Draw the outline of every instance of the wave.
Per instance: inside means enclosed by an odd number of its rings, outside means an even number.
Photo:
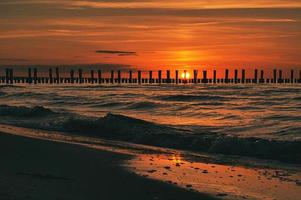
[[[163,107],[164,105],[160,103],[153,102],[147,101],[143,102],[137,102],[130,104],[132,105],[127,106],[128,109],[145,110],[152,109],[154,108]]]
[[[98,108],[105,107],[103,108],[115,107],[119,107],[127,105],[129,103],[121,102],[104,102],[100,103],[95,103],[90,106],[91,107]]]
[[[16,106],[0,105],[0,112],[2,117],[6,116],[15,117],[43,117],[51,115],[56,114],[55,112],[49,109],[45,108],[41,106],[31,107],[32,108],[21,106]]]
[[[301,101],[301,96],[296,97],[292,98],[292,99],[297,101]]]
[[[174,126],[163,125],[134,118],[122,115],[109,113],[103,117],[95,118],[83,116],[66,112],[59,113],[43,107],[31,107],[33,108],[1,105],[0,110],[1,115],[0,122],[9,124],[38,129],[61,131],[72,134],[87,135],[102,138],[156,146],[170,148],[193,151],[215,153],[227,155],[232,155],[253,157],[267,159],[271,159],[301,164],[301,141],[284,141],[255,138],[244,138],[211,132],[208,128],[194,128],[193,130]],[[6,116],[4,119],[2,116]]]
[[[0,89],[3,88],[23,88],[26,86],[14,85],[0,85]]]
[[[167,96],[163,96],[157,97],[161,100],[166,101],[192,101],[209,100],[213,100],[222,101],[231,100],[227,98],[226,97],[210,95],[165,95]]]

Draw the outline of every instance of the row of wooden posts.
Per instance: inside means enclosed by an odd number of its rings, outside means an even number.
[[[78,75],[79,76],[75,77],[75,70],[70,70],[70,77],[60,77],[59,67],[55,69],[55,75],[52,68],[49,69],[48,77],[39,77],[37,68],[28,68],[28,77],[22,77],[14,76],[14,70],[6,67],[5,72],[5,77],[0,77],[0,83],[5,84],[23,83],[34,84],[60,84],[64,83],[77,84],[89,83],[93,84],[95,83],[102,84],[109,83],[113,84],[115,83],[122,84],[120,83],[139,84],[159,84],[163,83],[172,84],[195,83],[193,84],[202,83],[227,83],[225,84],[232,83],[236,84],[241,83],[288,83],[301,83],[301,69],[299,72],[299,76],[297,79],[295,76],[295,71],[291,69],[290,78],[284,78],[281,70],[273,70],[273,78],[264,78],[264,72],[262,69],[260,72],[260,78],[258,75],[259,70],[255,69],[253,78],[246,78],[246,73],[245,69],[241,69],[241,78],[238,77],[238,70],[234,70],[234,78],[229,78],[229,71],[227,68],[225,71],[225,78],[217,78],[217,71],[213,69],[213,77],[208,79],[206,70],[203,71],[203,75],[202,79],[198,78],[198,71],[194,69],[192,78],[185,77],[187,72],[184,69],[184,78],[179,76],[179,72],[177,69],[175,72],[175,78],[171,78],[170,70],[166,70],[166,76],[164,79],[162,76],[162,70],[157,70],[157,78],[153,78],[153,71],[149,71],[148,78],[142,78],[142,72],[138,71],[137,78],[133,78],[133,71],[129,70],[128,78],[122,77],[121,69],[117,71],[117,77],[115,77],[115,73],[112,69],[109,78],[104,78],[101,70],[97,70],[97,79],[95,76],[95,71],[93,70],[90,71],[90,77],[84,77],[82,68],[78,70]]]

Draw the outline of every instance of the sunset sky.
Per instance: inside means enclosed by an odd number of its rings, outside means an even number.
[[[0,65],[14,64],[19,65],[42,64],[58,65],[63,64],[83,64],[102,63],[130,65],[143,67],[198,66],[257,66],[272,67],[276,66],[295,67],[301,64],[301,0],[253,0],[249,1],[229,0],[175,0],[171,1],[153,0],[61,0],[0,0]]]

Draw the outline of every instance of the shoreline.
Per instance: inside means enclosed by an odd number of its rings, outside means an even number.
[[[0,194],[0,199],[103,199],[105,200],[124,199],[197,199],[210,200],[217,199],[208,195],[187,190],[162,182],[145,178],[124,169],[121,164],[130,159],[129,155],[120,154],[102,150],[88,148],[78,145],[13,135],[0,132],[0,154],[2,162],[0,168],[1,177],[0,182],[1,191]]]
[[[107,171],[111,173],[112,169],[108,168],[108,164],[124,176],[124,174],[129,175],[130,179],[135,177],[142,182],[137,185],[145,184],[149,181],[161,188],[159,193],[163,191],[161,184],[166,185],[173,188],[195,193],[201,196],[204,200],[212,198],[237,200],[246,199],[269,199],[280,200],[284,199],[293,200],[299,200],[295,197],[301,196],[301,172],[297,164],[294,166],[283,163],[273,163],[267,160],[255,160],[241,157],[239,162],[236,158],[226,157],[218,155],[198,154],[187,151],[182,151],[158,147],[128,143],[120,141],[108,140],[83,136],[66,134],[62,132],[54,132],[36,129],[32,129],[0,124],[0,133],[10,138],[7,143],[13,143],[17,142],[22,138],[27,141],[29,150],[25,149],[24,151],[30,158],[38,152],[29,151],[32,148],[37,148],[36,142],[47,142],[48,146],[52,143],[52,148],[56,153],[58,144],[63,156],[67,157],[75,153],[79,158],[75,159],[76,164],[72,165],[68,168],[72,168],[77,165],[77,160],[83,160],[85,156],[81,151],[87,151],[90,158],[93,151],[93,158],[89,160],[81,162],[80,168],[83,163],[100,162],[99,170],[91,169],[87,166],[81,167],[85,169],[89,168],[89,173],[104,173],[107,177]],[[65,181],[70,181],[68,177],[53,173],[40,173],[24,171],[20,170],[14,174],[19,177],[30,177],[34,179]],[[52,158],[53,162],[62,161],[63,167],[71,165],[60,157],[58,158]],[[4,150],[5,144],[0,147],[1,152],[13,152],[20,151],[20,147],[15,149],[10,147],[12,151]],[[43,154],[48,156],[49,151],[40,145],[40,149],[45,149]],[[86,172],[78,171],[77,174],[83,176]],[[70,150],[68,155],[65,151],[71,147],[76,149]],[[127,186],[131,186],[133,181],[129,181]],[[106,162],[98,160],[105,158]],[[0,136],[0,145],[3,143]],[[8,156],[4,161],[10,160]],[[169,199],[169,196],[162,199]],[[15,139],[10,137],[15,135]],[[49,154],[53,157],[53,152]],[[159,198],[155,195],[154,199]],[[22,162],[20,166],[25,165]],[[132,200],[136,197],[130,197]]]

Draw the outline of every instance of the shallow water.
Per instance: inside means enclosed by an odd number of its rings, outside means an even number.
[[[227,155],[243,156],[277,160],[292,163],[301,163],[301,85],[295,85],[160,85],[130,85],[126,86],[110,85],[63,85],[49,86],[43,85],[9,86],[1,85],[0,90],[0,123],[24,127],[54,131],[60,131],[73,134],[90,135],[102,138],[155,146],[199,152],[216,153]]]
[[[153,122],[166,125],[184,126],[193,133],[197,133],[201,131],[208,130],[215,133],[230,134],[245,137],[260,137],[283,140],[301,140],[301,86],[297,85],[232,85],[204,86],[200,85],[164,86],[97,86],[87,85],[84,86],[0,86],[0,105],[21,106],[43,106],[51,109],[55,111],[76,113],[83,115],[97,117],[103,116],[109,112],[128,116]]]

